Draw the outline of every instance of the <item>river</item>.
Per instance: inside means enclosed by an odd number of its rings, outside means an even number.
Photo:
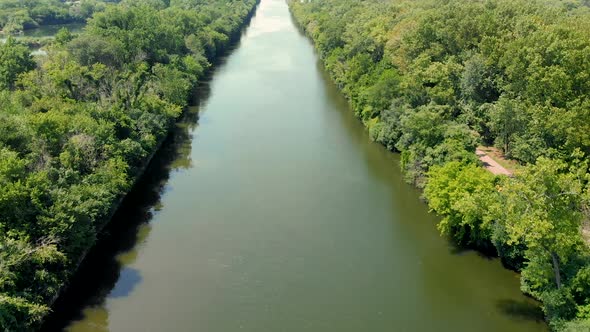
[[[264,0],[236,48],[217,68],[208,82],[200,88],[197,107],[190,109],[133,193],[127,198],[103,238],[85,262],[66,295],[56,304],[55,312],[43,329],[50,331],[203,331],[207,332],[350,331],[545,331],[536,303],[519,293],[519,275],[503,268],[498,260],[456,248],[436,232],[436,219],[419,198],[419,192],[403,182],[397,156],[370,141],[367,134],[323,70],[309,40],[295,27],[284,0]]]

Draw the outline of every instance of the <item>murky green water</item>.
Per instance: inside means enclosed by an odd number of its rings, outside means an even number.
[[[45,330],[94,331],[164,331],[247,332],[310,331],[544,331],[534,303],[520,294],[518,275],[503,269],[498,261],[455,249],[435,231],[436,217],[428,214],[426,205],[419,200],[419,194],[402,180],[396,156],[373,143],[321,69],[310,42],[294,27],[284,0],[263,0],[239,46],[215,72],[209,84],[201,90],[198,125],[195,110],[189,113],[134,193],[127,199],[102,242],[86,262],[67,296],[60,301]]]
[[[67,28],[70,32],[75,33],[81,33],[85,25],[86,24],[80,23],[70,23],[72,24],[49,25],[43,26],[33,29],[25,30],[21,33],[12,35],[12,37],[18,40],[24,41],[33,39],[38,40],[54,39],[53,38],[61,28]],[[47,55],[46,50],[37,46],[31,46],[31,55],[36,56],[43,56]],[[5,43],[8,38],[8,34],[0,33],[0,43]]]
[[[86,24],[80,23],[72,23],[70,24],[47,25],[32,29],[24,30],[22,33],[13,35],[13,37],[17,39],[25,37],[40,38],[53,37],[60,29],[65,27],[73,33],[80,33]],[[7,34],[0,34],[0,40],[4,40],[7,38]]]

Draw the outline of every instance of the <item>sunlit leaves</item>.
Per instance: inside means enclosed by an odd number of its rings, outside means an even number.
[[[423,194],[428,199],[429,207],[444,218],[438,224],[439,230],[444,234],[455,237],[460,242],[473,243],[484,242],[491,237],[491,221],[487,208],[496,198],[496,190],[494,184],[494,175],[474,164],[464,164],[455,161],[447,163],[442,166],[433,166],[428,173],[428,181]]]

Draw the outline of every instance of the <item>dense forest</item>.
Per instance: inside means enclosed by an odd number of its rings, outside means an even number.
[[[117,2],[114,0],[89,0],[73,1],[51,0],[3,0],[0,4],[0,31],[7,33],[17,33],[27,29],[35,28],[43,25],[58,24],[62,24],[76,22],[83,22],[97,12],[104,10],[106,6],[109,2]]]
[[[588,156],[590,149],[590,11],[588,1],[535,0],[495,0],[479,1],[457,0],[314,0],[290,2],[291,11],[301,27],[312,39],[327,70],[369,132],[372,139],[401,154],[401,165],[407,180],[424,189],[424,195],[431,209],[442,217],[437,228],[460,244],[498,255],[506,266],[521,272],[521,287],[524,292],[540,300],[547,319],[554,331],[590,331],[590,250],[582,235],[590,214],[590,178]],[[522,164],[513,176],[495,176],[484,169],[475,154],[477,145],[495,145],[507,156]]]
[[[74,35],[66,29],[61,30],[47,49],[48,55],[33,59],[28,48],[10,37],[0,48],[0,331],[30,330],[37,327],[89,248],[123,196],[128,192],[177,119],[199,80],[215,58],[227,49],[254,10],[257,0],[202,0],[142,1],[129,0],[106,6],[92,16],[82,34]],[[18,24],[18,29],[31,25],[68,20],[73,17],[70,5],[59,1],[39,0],[35,1],[3,1],[0,7],[0,25]],[[27,20],[14,23],[20,12]],[[22,3],[28,4],[27,9],[19,9]],[[90,2],[81,1],[80,9]],[[93,14],[85,11],[82,16]]]

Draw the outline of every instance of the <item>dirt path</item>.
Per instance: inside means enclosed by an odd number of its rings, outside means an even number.
[[[508,175],[508,176],[512,175],[512,173],[499,164],[480,149],[476,149],[476,154],[483,163],[485,168],[492,173],[496,175]]]

